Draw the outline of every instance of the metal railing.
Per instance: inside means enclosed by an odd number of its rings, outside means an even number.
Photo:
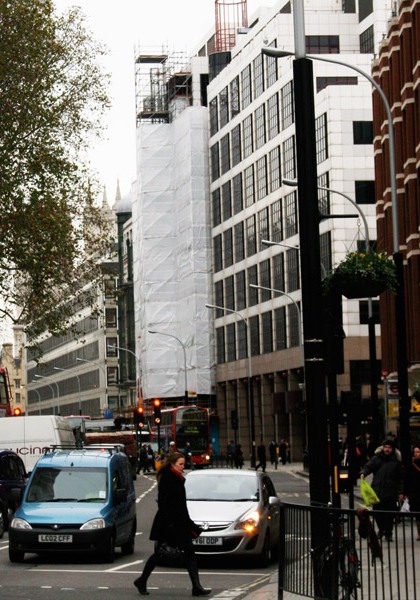
[[[420,575],[418,571],[418,557],[420,549],[416,519],[420,521],[420,513],[383,512],[394,521],[392,541],[377,537],[377,526],[374,520],[375,511],[312,507],[281,503],[281,533],[279,559],[279,600],[283,600],[283,595],[285,591],[312,598],[334,600],[420,600]],[[322,536],[317,538],[317,546],[313,547],[311,539],[314,525],[321,526]]]

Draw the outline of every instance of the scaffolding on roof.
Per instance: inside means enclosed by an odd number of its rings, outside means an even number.
[[[183,107],[190,106],[192,101],[192,74],[185,53],[177,52],[170,53],[165,49],[148,49],[142,48],[136,52],[135,63],[135,82],[137,126],[142,122],[159,123],[167,123],[171,122],[176,111]]]

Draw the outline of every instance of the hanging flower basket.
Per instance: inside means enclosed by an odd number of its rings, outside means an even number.
[[[355,252],[349,253],[343,261],[341,261],[332,274],[323,280],[324,291],[327,293],[333,290],[337,291],[349,299],[371,297],[375,297],[387,290],[395,293],[397,285],[396,271],[394,262],[388,257],[386,253],[379,253],[371,250],[367,252]]]

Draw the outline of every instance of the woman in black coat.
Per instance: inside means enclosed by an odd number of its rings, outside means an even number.
[[[142,595],[148,595],[147,586],[147,579],[158,564],[159,556],[159,547],[165,542],[171,546],[182,548],[185,558],[186,566],[193,585],[192,596],[205,596],[211,593],[211,589],[205,589],[200,584],[197,564],[192,539],[199,536],[201,529],[190,519],[186,503],[185,482],[183,471],[185,467],[185,456],[177,452],[168,455],[157,473],[158,491],[158,509],[153,522],[150,534],[150,539],[157,542],[157,547],[155,551],[146,562],[142,575],[133,582]]]

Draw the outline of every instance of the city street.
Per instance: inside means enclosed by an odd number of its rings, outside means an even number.
[[[0,597],[4,600],[57,600],[76,597],[94,600],[114,600],[116,594],[123,594],[126,599],[140,597],[132,584],[152,550],[152,543],[148,539],[150,525],[156,510],[156,481],[154,475],[140,475],[135,483],[137,495],[138,530],[135,555],[122,557],[118,550],[113,564],[101,564],[88,557],[41,557],[34,555],[27,555],[23,564],[10,564],[8,557],[8,539],[7,532],[0,542]],[[251,562],[225,559],[216,561],[200,561],[200,572],[202,584],[213,589],[211,597],[244,599],[247,594],[267,584],[277,571],[275,562],[267,568],[255,568]],[[186,570],[158,567],[150,578],[148,587],[152,597],[177,599],[191,596],[191,585]],[[273,469],[270,465],[268,469],[275,485],[279,497],[289,502],[308,504],[308,480],[296,474],[301,468],[300,464]]]

